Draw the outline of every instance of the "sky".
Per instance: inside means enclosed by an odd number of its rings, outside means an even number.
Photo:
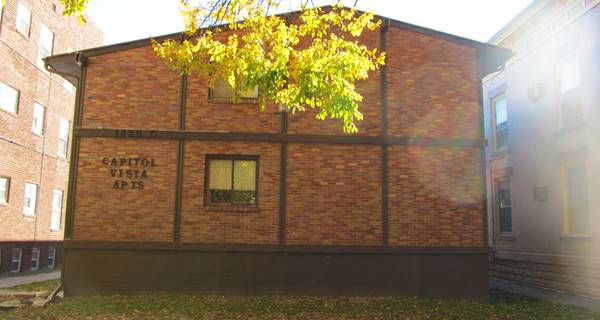
[[[484,42],[490,38],[533,0],[358,0],[357,7],[361,9],[366,9],[383,16],[464,37]],[[180,0],[91,0],[88,9],[88,13],[94,22],[103,30],[105,45],[183,31],[183,25],[179,11]],[[282,4],[289,2],[289,7],[294,8],[299,0],[282,0]],[[315,3],[331,4],[331,0],[315,0]],[[353,5],[355,0],[346,0],[346,5]]]

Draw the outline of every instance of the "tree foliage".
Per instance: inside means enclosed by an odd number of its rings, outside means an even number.
[[[270,101],[286,107],[292,112],[304,111],[308,108],[316,110],[318,119],[342,119],[344,132],[357,132],[355,121],[364,118],[359,109],[359,104],[363,97],[355,90],[357,81],[367,79],[369,72],[384,64],[385,54],[376,48],[370,48],[358,40],[364,30],[374,30],[380,27],[380,21],[376,21],[373,14],[335,4],[325,9],[304,4],[299,12],[294,14],[273,14],[277,8],[279,0],[181,0],[186,38],[182,41],[171,39],[152,43],[157,54],[165,59],[168,67],[184,74],[194,72],[209,79],[209,86],[213,87],[218,77],[223,77],[234,91],[234,100],[240,99],[240,92],[258,87],[261,109]],[[65,13],[83,18],[83,11],[88,0],[61,0],[65,5]]]

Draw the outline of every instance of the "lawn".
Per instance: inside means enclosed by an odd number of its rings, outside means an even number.
[[[165,319],[331,319],[502,319],[600,319],[600,314],[580,309],[493,291],[490,302],[484,303],[460,300],[447,300],[404,298],[339,298],[270,296],[258,297],[234,297],[191,295],[151,295],[68,298],[39,309],[29,307],[10,311],[0,311],[0,319]]]

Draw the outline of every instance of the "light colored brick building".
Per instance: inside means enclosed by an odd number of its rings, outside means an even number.
[[[515,56],[508,61],[505,68],[485,78],[483,89],[487,138],[490,142],[487,149],[488,197],[490,240],[494,248],[492,270],[495,277],[591,296],[600,297],[600,142],[600,110],[598,102],[600,97],[600,0],[541,0],[534,2],[495,36],[490,42],[514,50]]]
[[[75,87],[61,77],[44,70],[43,58],[49,55],[74,51],[101,45],[103,36],[92,21],[82,26],[73,18],[62,16],[59,1],[47,0],[6,0],[0,15],[0,253],[0,272],[18,272],[56,266],[61,263],[62,244],[64,229],[64,216],[69,165],[68,155],[70,150]]]
[[[66,224],[64,285],[66,295],[147,291],[383,295],[389,294],[483,298],[488,293],[488,250],[485,205],[482,112],[480,86],[482,77],[502,64],[511,53],[505,49],[416,26],[384,18],[384,28],[363,34],[361,41],[387,51],[387,65],[356,86],[364,98],[360,108],[366,118],[358,124],[359,134],[343,136],[340,121],[317,121],[314,112],[288,114],[271,105],[261,112],[250,96],[244,103],[233,104],[218,86],[212,93],[205,79],[195,74],[182,76],[167,69],[164,62],[153,51],[149,39],[50,57],[46,62],[54,70],[79,81],[80,99],[76,110],[72,180]],[[180,39],[183,33],[161,37]]]

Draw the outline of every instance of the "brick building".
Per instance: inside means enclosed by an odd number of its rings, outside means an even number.
[[[485,77],[483,90],[487,135],[490,142],[487,149],[488,195],[491,242],[494,248],[492,270],[494,277],[600,298],[600,197],[600,149],[598,143],[600,132],[600,109],[598,105],[600,81],[600,0],[544,0],[534,2],[498,33],[490,42],[514,50],[515,56],[508,61],[505,68]]]
[[[69,163],[67,159],[70,148],[71,126],[74,102],[75,88],[61,77],[45,71],[43,58],[49,55],[82,49],[102,43],[102,33],[91,23],[82,26],[73,18],[62,17],[59,1],[43,0],[6,0],[5,5],[0,12],[0,273],[26,271],[49,267],[53,268],[61,262],[64,212],[63,199],[66,199],[66,192]]]
[[[164,62],[154,54],[148,39],[49,57],[47,66],[77,84],[78,91],[66,227],[64,277],[65,294],[78,295],[113,292],[175,291],[180,292],[338,294],[450,296],[481,297],[487,295],[488,251],[485,212],[482,114],[480,88],[481,78],[502,64],[511,53],[504,49],[385,18],[383,29],[363,34],[362,42],[387,51],[387,65],[358,86],[365,98],[360,109],[365,115],[356,135],[343,135],[339,121],[317,121],[313,112],[294,114],[279,111],[274,105],[260,112],[253,92],[244,93],[243,103],[233,104],[226,88],[219,84],[210,91],[204,78],[194,74],[182,76],[167,69]],[[161,37],[179,39],[182,33]]]

